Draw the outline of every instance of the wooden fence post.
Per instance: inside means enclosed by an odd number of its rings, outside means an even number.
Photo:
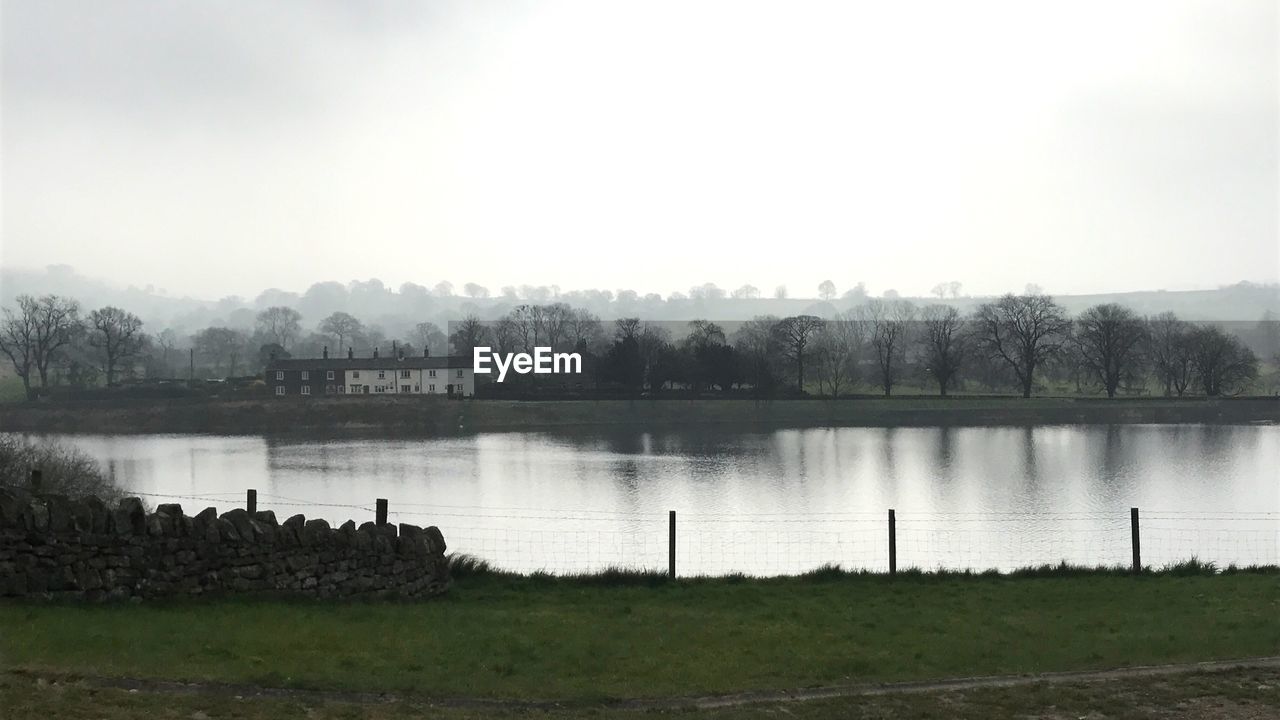
[[[246,492],[246,510],[251,515],[257,512],[257,496],[256,489],[248,489]]]
[[[669,515],[669,578],[674,580],[676,577],[676,511],[670,510]]]
[[[1139,509],[1133,506],[1130,511],[1131,531],[1132,557],[1132,569],[1135,574],[1141,573],[1142,569],[1140,541],[1139,516]]]
[[[889,551],[889,574],[892,576],[896,575],[897,563],[896,534],[896,524],[895,509],[888,509],[888,529]]]
[[[379,526],[383,526],[387,524],[388,508],[388,500],[380,498],[376,500],[376,518],[375,523]]]

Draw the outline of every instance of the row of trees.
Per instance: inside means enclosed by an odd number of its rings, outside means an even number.
[[[850,392],[858,382],[874,383],[885,396],[912,379],[945,395],[966,379],[993,389],[1012,386],[1028,398],[1045,376],[1099,389],[1111,398],[1122,391],[1143,391],[1153,376],[1168,395],[1197,390],[1211,396],[1243,393],[1260,369],[1257,356],[1237,338],[1216,326],[1185,323],[1169,312],[1147,319],[1118,304],[1095,305],[1073,319],[1051,297],[1040,294],[1008,295],[981,305],[968,317],[944,303],[919,308],[906,301],[871,300],[830,320],[810,315],[755,318],[731,331],[709,320],[692,320],[677,341],[669,323],[643,323],[635,317],[616,320],[608,338],[598,317],[562,304],[519,306],[495,324],[469,318],[458,325],[450,340],[455,351],[466,355],[474,346],[493,346],[500,352],[529,352],[538,345],[582,352],[590,381],[655,392],[677,385],[697,390],[747,388],[768,395],[790,384],[798,394],[813,388],[832,398]]]
[[[259,372],[272,356],[288,357],[292,352],[304,357],[318,356],[329,345],[336,354],[348,343],[364,353],[384,342],[410,352],[448,353],[445,333],[432,323],[419,323],[409,339],[388,341],[377,326],[367,326],[347,313],[334,313],[320,323],[313,332],[303,333],[301,313],[285,306],[271,307],[257,313],[253,332],[219,326],[205,328],[184,339],[169,329],[151,335],[137,315],[110,305],[85,313],[76,300],[56,295],[37,297],[23,295],[0,316],[0,350],[23,384],[27,397],[32,399],[58,383],[81,387],[102,384],[114,387],[122,378],[191,376],[222,377]]]
[[[173,377],[187,374],[220,377],[257,373],[274,356],[318,357],[325,347],[336,357],[350,349],[363,357],[379,346],[386,352],[471,355],[472,348],[485,344],[501,352],[527,352],[540,345],[583,353],[587,382],[656,392],[665,388],[746,389],[765,395],[790,387],[801,393],[813,390],[832,397],[850,393],[858,383],[874,384],[886,396],[906,382],[936,388],[943,396],[965,381],[993,389],[1014,387],[1028,397],[1045,377],[1100,389],[1108,396],[1142,387],[1152,378],[1169,395],[1198,391],[1208,395],[1239,394],[1258,375],[1259,361],[1250,349],[1219,327],[1185,323],[1169,312],[1147,319],[1118,304],[1096,305],[1073,318],[1049,296],[1030,292],[998,298],[966,315],[943,303],[918,307],[904,300],[868,299],[847,312],[826,319],[811,315],[763,317],[740,323],[647,323],[631,316],[607,325],[594,313],[562,303],[518,305],[497,321],[484,322],[473,315],[454,325],[450,336],[432,322],[417,323],[407,337],[389,338],[378,328],[344,312],[334,312],[305,330],[301,313],[287,306],[271,306],[255,314],[253,332],[221,326],[205,328],[185,339],[168,330],[149,335],[136,315],[110,305],[84,314],[76,301],[55,295],[18,297],[17,307],[5,309],[0,327],[0,350],[9,360],[31,398],[59,380],[73,385],[116,384],[121,377]]]
[[[109,384],[114,384],[119,368],[140,352],[146,343],[141,321],[135,315],[119,308],[109,306],[94,310],[82,318],[80,304],[71,299],[50,295],[39,298],[24,295],[17,298],[17,309],[4,309],[0,330],[0,352],[6,356],[20,379],[29,398],[35,395],[34,381],[42,388],[48,388],[52,372],[64,367],[72,374],[101,371]]]

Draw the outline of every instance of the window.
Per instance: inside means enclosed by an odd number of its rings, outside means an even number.
[[[436,371],[434,370],[429,370],[428,376],[432,378],[436,377]]]
[[[311,387],[308,385],[303,385],[301,388],[301,395],[311,395]]]
[[[402,385],[400,391],[403,393],[409,393],[410,391],[410,386],[408,385]]]
[[[338,393],[341,394],[345,394],[346,390],[346,386],[342,385],[338,385]]]
[[[276,380],[280,381],[284,380],[284,372],[282,371],[276,371]]]
[[[326,380],[333,380],[335,379],[334,375],[334,371],[329,370],[331,371],[327,371],[326,376]]]
[[[325,394],[333,394],[337,391],[333,384],[325,384]]]
[[[411,376],[411,371],[406,369],[405,370],[401,370],[400,378],[410,378]]]
[[[464,374],[463,376],[464,371],[462,369],[458,369],[456,375],[457,378],[463,378]]]
[[[301,371],[301,381],[305,381],[309,380],[309,371],[305,370]]]
[[[428,392],[433,393],[435,392],[435,386],[434,384],[430,384],[429,386],[428,384]]]
[[[378,371],[378,379],[384,379],[385,377],[385,371]]]
[[[276,386],[275,393],[277,396],[281,396],[285,395],[285,386]]]
[[[420,386],[416,384],[413,387],[413,392],[417,393],[420,392]]]
[[[358,371],[353,371],[352,374],[352,378],[355,379],[359,379],[360,377],[360,372]]]

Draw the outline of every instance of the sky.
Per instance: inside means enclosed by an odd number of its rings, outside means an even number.
[[[152,1],[0,0],[0,266],[25,269],[65,263],[86,275],[198,297],[253,296],[268,286],[301,292],[314,281],[380,278],[386,283],[536,285],[668,293],[711,281],[723,287],[788,285],[792,296],[814,295],[821,280],[921,296],[940,281],[961,281],[969,294],[999,293],[1036,283],[1052,294],[1194,288],[1280,279],[1280,21],[1275,0],[1032,3],[1022,2],[528,2]]]

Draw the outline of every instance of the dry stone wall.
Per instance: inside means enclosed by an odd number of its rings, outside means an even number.
[[[293,595],[321,598],[387,597],[416,598],[442,593],[449,585],[445,542],[438,528],[347,522],[334,529],[324,520],[295,515],[280,523],[271,511],[248,512],[240,508],[219,515],[213,507],[189,517],[178,504],[162,504],[149,514],[138,498],[125,498],[113,508],[96,498],[75,499],[0,489],[0,597],[51,599],[118,600],[182,596],[245,594]]]

